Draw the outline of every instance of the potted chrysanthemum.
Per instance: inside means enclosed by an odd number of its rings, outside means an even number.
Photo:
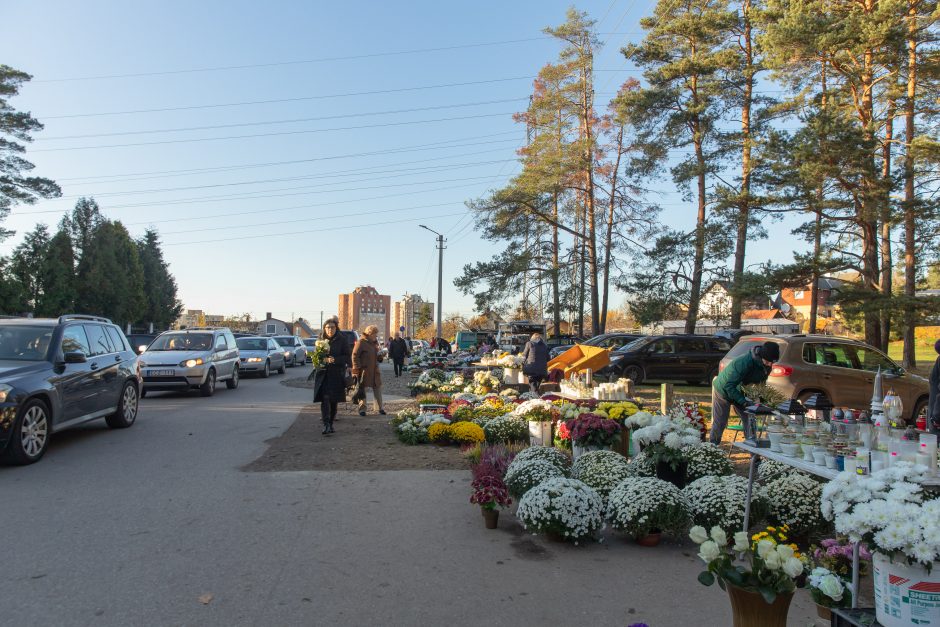
[[[593,413],[582,413],[576,418],[565,422],[572,445],[574,459],[577,460],[579,456],[588,451],[608,449],[620,439],[621,425],[615,421]]]

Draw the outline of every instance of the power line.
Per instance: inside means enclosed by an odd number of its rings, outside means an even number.
[[[513,115],[513,112],[505,112],[501,113],[483,114],[466,116],[374,124],[355,126],[280,132],[245,135],[216,137],[167,140],[121,144],[52,148],[31,150],[32,153],[41,152],[52,152],[99,149],[104,148],[116,148],[174,144],[224,140],[309,134],[327,132],[401,126],[429,123],[456,121],[494,117],[505,117]]]
[[[536,76],[525,76],[441,84],[399,88],[296,97],[277,99],[196,105],[192,105],[158,108],[103,112],[51,115],[35,114],[37,118],[43,120],[126,115],[219,108],[297,102],[369,95],[376,95],[475,85],[489,84],[522,80],[531,80]]]
[[[45,79],[31,81],[35,83],[50,83],[130,78],[185,74],[249,69],[332,62],[383,57],[446,51],[523,43],[548,39],[544,36],[539,37],[438,47],[371,53],[365,54],[315,58],[311,59],[274,62],[255,64],[233,65],[133,73]]]
[[[48,141],[136,135],[222,129],[308,122],[382,115],[390,115],[404,113],[479,106],[524,101],[527,97],[496,100],[402,109],[355,113],[326,116],[228,124],[143,130],[62,136],[42,137],[36,139],[36,141]]]

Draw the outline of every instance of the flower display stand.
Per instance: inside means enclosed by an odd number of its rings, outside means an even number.
[[[728,591],[732,607],[733,627],[786,627],[788,610],[794,593],[778,594],[773,604],[768,604],[760,593],[746,590],[733,585],[728,585]]]
[[[930,573],[922,565],[909,565],[899,560],[894,560],[881,553],[873,552],[873,571],[876,615],[879,622],[885,627],[899,627],[913,625],[940,626],[940,564],[934,563]]]
[[[528,421],[530,446],[544,446],[549,447],[553,446],[552,422],[542,421]]]

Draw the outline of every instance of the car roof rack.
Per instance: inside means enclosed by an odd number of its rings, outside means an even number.
[[[101,322],[109,324],[113,324],[110,319],[98,316],[79,314],[67,314],[59,317],[57,322],[62,323],[72,320],[79,320]]]

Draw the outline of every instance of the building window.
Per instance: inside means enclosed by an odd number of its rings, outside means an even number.
[[[276,325],[274,324],[270,323],[266,324],[266,333],[271,334],[277,333],[276,332]]]

